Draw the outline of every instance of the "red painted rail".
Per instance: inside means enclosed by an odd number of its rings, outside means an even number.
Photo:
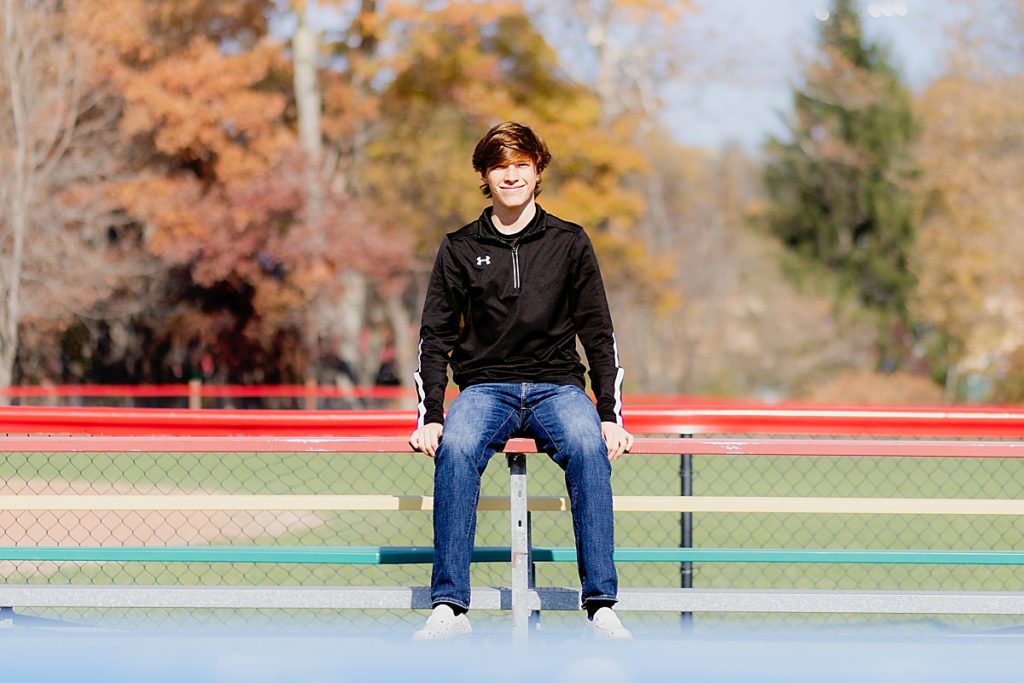
[[[1024,438],[1024,410],[1012,408],[907,408],[728,405],[715,404],[710,406],[628,406],[624,411],[625,426],[637,435],[722,434],[753,434]],[[123,408],[0,407],[0,434],[41,434],[241,436],[407,436],[415,426],[415,412],[392,410],[333,411],[253,410],[191,410]]]
[[[681,407],[637,406],[624,412],[627,427],[637,433],[668,434],[791,434],[897,436],[992,437],[1011,438],[1024,437],[1024,410],[1018,408],[932,407],[909,407],[778,405],[772,406],[716,404],[708,407],[694,406]]]
[[[204,398],[305,398],[311,395],[320,398],[360,398],[393,399],[415,396],[412,390],[394,386],[359,386],[343,387],[332,385],[303,384],[299,385],[247,385],[177,384],[128,385],[68,384],[64,385],[28,385],[0,387],[0,395],[14,398],[97,397],[156,398],[185,398],[197,395]]]
[[[306,411],[284,410],[195,410],[115,408],[0,407],[0,433],[17,434],[85,434],[99,436],[127,435],[210,436],[407,436],[415,426],[415,414],[411,411]]]

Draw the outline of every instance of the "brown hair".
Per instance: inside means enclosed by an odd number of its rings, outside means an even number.
[[[527,126],[516,122],[503,122],[493,127],[480,139],[475,148],[472,159],[474,169],[483,177],[492,168],[505,164],[524,156],[532,160],[540,175],[551,161],[551,154],[540,136]],[[480,186],[485,197],[491,198],[490,189],[486,182]],[[539,178],[534,194],[539,196],[541,189],[541,182]]]

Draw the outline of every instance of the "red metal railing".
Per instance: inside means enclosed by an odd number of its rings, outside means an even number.
[[[950,406],[921,407],[893,406],[829,406],[790,404],[768,406],[752,404],[721,405],[714,404],[710,406],[637,406],[624,412],[627,427],[638,433],[663,434],[745,434],[749,433],[888,436],[944,436],[1024,438],[1024,409],[1005,407],[972,407]]]
[[[753,404],[724,405],[718,403],[707,405],[625,407],[624,425],[635,434],[789,434],[1024,438],[1024,410],[1015,408],[936,407],[837,407],[794,405],[768,406]],[[403,410],[302,411],[284,410],[192,410],[128,408],[80,408],[13,406],[0,408],[0,434],[34,434],[253,436],[406,436],[415,426],[415,412]]]
[[[224,385],[204,384],[196,379],[187,383],[173,384],[132,385],[69,384],[63,385],[25,385],[0,388],[0,396],[23,399],[116,398],[187,398],[190,407],[199,408],[203,398],[300,398],[305,400],[310,408],[315,406],[312,402],[319,398],[351,398],[392,400],[414,396],[414,391],[396,386],[355,386],[319,385],[311,381],[304,384],[276,385]]]

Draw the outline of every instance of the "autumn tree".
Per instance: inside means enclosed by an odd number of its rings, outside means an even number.
[[[88,310],[99,300],[130,284],[131,276],[142,274],[125,254],[132,237],[122,231],[121,217],[103,193],[119,172],[118,141],[116,134],[117,103],[108,86],[91,71],[94,64],[89,49],[67,30],[68,16],[59,3],[4,0],[0,17],[0,161],[0,386],[7,386],[12,379],[20,334],[28,327],[47,330],[55,337],[74,315]],[[31,379],[60,379],[60,372],[40,363],[28,373]],[[33,346],[21,349],[27,366],[39,358]]]
[[[277,4],[261,0],[157,2],[91,1],[69,4],[70,26],[94,47],[94,73],[116,91],[121,109],[113,128],[129,149],[133,173],[117,180],[105,191],[138,236],[136,258],[151,263],[150,273],[156,284],[134,314],[107,321],[93,316],[78,319],[91,341],[75,346],[88,354],[90,345],[121,349],[83,371],[90,380],[173,381],[201,371],[215,380],[241,382],[298,381],[315,368],[323,348],[320,331],[331,327],[330,302],[339,295],[341,274],[357,269],[388,281],[400,267],[401,239],[388,242],[386,259],[373,250],[373,226],[355,197],[331,190],[332,175],[316,166],[315,149],[302,142],[324,136],[307,131],[308,106],[301,117],[295,70],[286,44],[270,35],[270,20],[280,12]],[[100,365],[122,370],[97,376]],[[114,337],[128,343],[107,344]]]
[[[111,208],[100,222],[125,262],[150,274],[149,285],[123,279],[57,331],[34,322],[20,331],[37,357],[20,356],[26,368],[66,355],[75,364],[67,379],[111,381],[176,381],[198,373],[214,381],[253,382],[295,381],[344,363],[360,381],[372,380],[387,344],[398,353],[398,377],[408,378],[423,277],[440,235],[475,217],[485,203],[468,159],[480,133],[498,120],[517,118],[537,127],[553,147],[557,160],[545,177],[544,207],[586,225],[600,253],[611,296],[619,299],[617,324],[634,388],[709,386],[707,368],[730,368],[696,359],[720,350],[722,337],[736,341],[738,355],[762,348],[752,336],[735,334],[728,317],[749,307],[735,295],[757,255],[741,250],[739,229],[749,194],[749,161],[740,155],[679,148],[661,126],[661,95],[687,60],[676,34],[692,4],[651,0],[581,0],[571,3],[379,0],[229,0],[213,3],[196,0],[83,0],[62,5],[70,16],[60,31],[89,45],[89,70],[114,105],[102,121],[118,144],[93,143],[92,151],[117,149],[129,170],[61,197],[95,197]],[[117,273],[104,261],[94,260],[108,274]]]
[[[602,105],[602,121],[607,123],[625,117],[641,116],[641,122],[653,123],[662,109],[663,91],[676,84],[676,79],[686,68],[690,56],[679,35],[684,19],[696,11],[695,3],[688,0],[575,0],[563,3],[549,3],[526,0],[530,13],[558,23],[560,50],[573,77],[592,88]]]
[[[549,34],[558,34],[558,51],[567,70],[597,94],[603,125],[620,128],[644,164],[626,177],[626,186],[642,199],[642,214],[630,238],[644,244],[632,254],[657,285],[638,288],[627,279],[613,279],[609,294],[616,310],[616,325],[630,387],[656,392],[730,393],[788,389],[814,364],[837,354],[833,344],[815,344],[815,352],[798,351],[802,334],[781,337],[767,330],[761,339],[761,314],[800,322],[802,333],[821,335],[825,330],[814,302],[803,302],[807,310],[786,314],[786,298],[760,301],[767,291],[784,290],[788,297],[797,296],[760,263],[769,249],[762,236],[750,234],[745,216],[760,192],[755,161],[734,145],[721,150],[684,147],[666,129],[666,100],[713,80],[742,80],[743,67],[750,67],[749,36],[742,36],[743,50],[730,31],[718,35],[696,34],[690,30],[695,15],[708,9],[701,3],[654,0],[575,0],[563,3],[528,2],[531,12],[541,18]],[[757,353],[768,347],[789,360],[790,373]],[[748,277],[756,271],[761,282],[751,290]]]
[[[837,0],[827,21],[822,22],[818,58],[806,68],[803,86],[794,91],[789,140],[773,139],[767,147],[768,160],[763,177],[772,203],[765,220],[773,233],[805,262],[834,275],[862,304],[877,312],[881,319],[879,366],[890,370],[906,356],[907,303],[915,281],[907,264],[914,234],[911,145],[918,131],[909,95],[889,61],[886,50],[864,36],[860,18],[852,0]]]
[[[966,19],[959,25],[949,71],[929,87],[916,104],[925,125],[917,152],[921,168],[922,226],[913,264],[919,283],[913,309],[930,332],[927,337],[938,379],[945,381],[948,398],[983,398],[1019,402],[1024,395],[1024,296],[1024,246],[1019,235],[1024,213],[1024,202],[1020,189],[1024,181],[1024,56],[1024,5],[1013,0],[966,3]],[[969,380],[989,388],[979,390],[967,387]]]
[[[282,341],[281,333],[294,337],[302,321],[303,287],[288,278],[288,234],[301,205],[294,136],[284,116],[288,102],[282,46],[266,37],[269,3],[243,0],[224,3],[178,2],[141,3],[121,0],[109,3],[80,3],[77,26],[103,48],[103,62],[124,103],[118,132],[131,142],[138,171],[114,188],[111,196],[142,226],[144,252],[163,263],[163,297],[139,317],[119,324],[146,329],[163,351],[135,350],[156,358],[140,379],[169,381],[190,374],[189,366],[205,353],[217,360],[217,377],[241,382],[269,365],[281,367],[290,379],[304,364],[303,352]],[[309,269],[302,277],[315,277],[316,269]]]
[[[344,2],[300,0],[293,5],[298,24],[291,40],[298,134],[305,157],[304,210],[311,235],[323,241],[340,207],[349,215],[365,215],[365,205],[359,191],[359,170],[372,120],[376,93],[371,85],[372,77],[382,66],[376,53],[386,32],[388,18],[375,0]],[[398,314],[394,299],[402,286],[394,286],[394,269],[378,283],[372,264],[388,263],[391,267],[403,260],[398,253],[406,244],[396,235],[385,236],[371,218],[349,226],[344,239],[351,245],[358,244],[362,259],[340,258],[331,260],[332,277],[320,287],[311,301],[317,336],[327,339],[340,361],[348,368],[351,380],[367,382],[375,375],[382,350],[373,308],[384,308],[394,333],[407,344],[408,320]],[[313,16],[316,7],[328,7],[350,18],[340,31],[336,26],[329,37]],[[396,374],[411,381],[411,367]],[[369,330],[372,348],[365,348],[365,332]],[[336,211],[324,211],[330,203]]]
[[[556,54],[532,26],[530,18],[513,6],[492,5],[469,12],[465,7],[451,6],[411,33],[409,56],[384,95],[382,117],[387,125],[370,146],[372,164],[367,176],[389,222],[406,227],[416,235],[420,257],[428,259],[442,233],[455,229],[477,215],[483,206],[478,179],[470,164],[473,146],[483,131],[499,120],[518,119],[535,126],[549,142],[558,158],[545,176],[544,205],[556,213],[562,212],[592,229],[596,246],[607,253],[608,268],[625,277],[645,278],[630,258],[637,246],[629,237],[643,208],[642,198],[624,186],[623,177],[642,168],[644,162],[621,128],[601,126],[600,102],[591,90],[560,75]]]

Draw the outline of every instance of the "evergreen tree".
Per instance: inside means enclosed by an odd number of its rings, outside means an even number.
[[[863,305],[879,313],[882,325],[879,337],[882,366],[890,368],[899,363],[901,330],[907,329],[907,300],[915,282],[907,264],[914,231],[909,185],[913,171],[910,148],[917,130],[910,96],[889,61],[886,49],[864,38],[861,20],[852,0],[836,0],[829,18],[822,23],[818,59],[807,67],[804,86],[794,91],[794,114],[790,123],[791,141],[770,140],[764,178],[771,202],[767,215],[769,228],[790,250],[835,274],[846,291],[852,290]]]

